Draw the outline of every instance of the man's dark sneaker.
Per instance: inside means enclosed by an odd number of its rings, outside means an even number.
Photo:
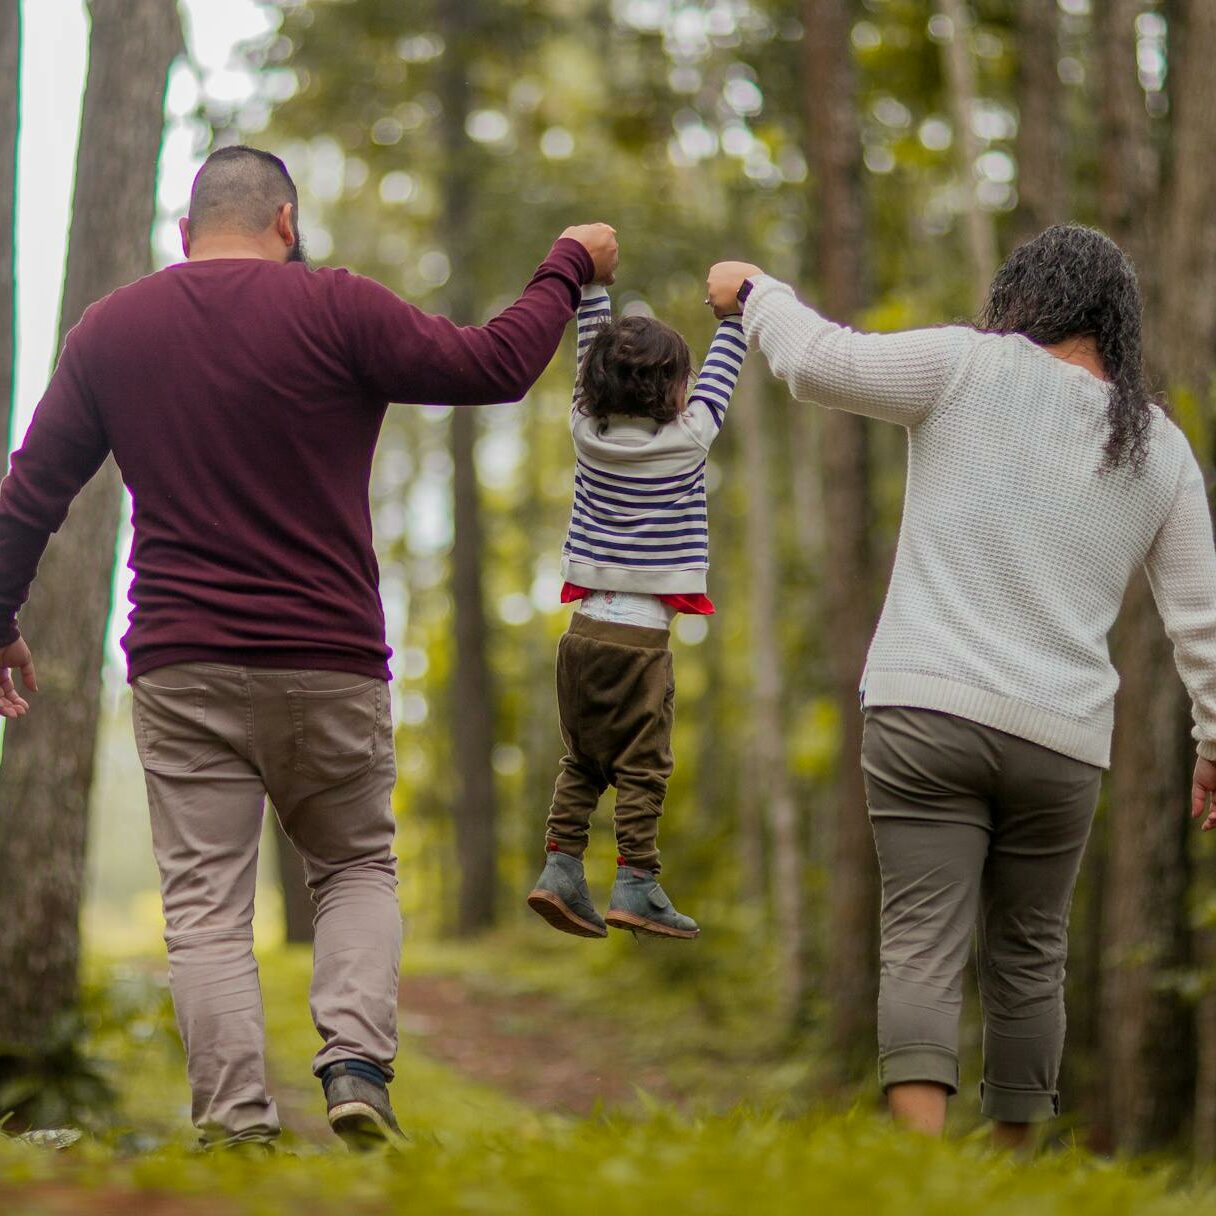
[[[581,859],[559,851],[549,851],[544,869],[533,890],[527,898],[528,905],[556,929],[581,937],[607,938],[605,923],[593,906]]]
[[[399,1148],[407,1142],[395,1118],[384,1082],[371,1079],[371,1075],[378,1070],[360,1061],[339,1062],[328,1067],[322,1076],[330,1126],[351,1151],[365,1152],[380,1148]]]
[[[678,912],[652,872],[621,864],[612,890],[606,921],[609,926],[663,937],[690,939],[699,936],[699,927],[693,919]]]

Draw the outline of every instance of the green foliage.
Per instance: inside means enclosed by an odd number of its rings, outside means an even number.
[[[603,1119],[547,1130],[543,1138],[504,1124],[440,1139],[428,1128],[414,1128],[415,1144],[398,1158],[355,1159],[332,1149],[264,1160],[238,1156],[202,1158],[171,1149],[125,1163],[94,1147],[53,1159],[12,1145],[0,1145],[0,1196],[25,1216],[62,1212],[63,1186],[75,1187],[76,1211],[135,1210],[155,1197],[167,1204],[176,1195],[186,1211],[254,1216],[305,1209],[320,1216],[388,1211],[532,1216],[541,1211],[580,1211],[592,1216],[616,1216],[640,1203],[659,1211],[700,1216],[777,1216],[822,1211],[838,1216],[906,1216],[981,1211],[991,1216],[1189,1216],[1216,1212],[1216,1192],[1170,1172],[1103,1163],[1070,1150],[1027,1167],[987,1152],[977,1143],[935,1144],[900,1135],[864,1116],[815,1116],[787,1122],[744,1110],[722,1118],[689,1120],[658,1109],[643,1121]],[[36,1183],[51,1178],[59,1185],[42,1200]]]
[[[88,1126],[96,1126],[103,1121],[113,1105],[115,1094],[96,1061],[87,1054],[82,1045],[86,1032],[86,1020],[79,1012],[60,1016],[36,1050],[17,1046],[0,1047],[0,1118],[6,1131],[13,1132],[79,1123]]]
[[[317,1041],[306,1016],[310,953],[298,947],[261,952],[271,1074],[286,1124],[294,1131],[274,1158],[187,1151],[183,1061],[169,1029],[164,990],[151,961],[92,965],[93,1036],[84,1046],[106,1062],[121,1099],[114,1123],[58,1153],[0,1138],[0,1210],[22,1216],[157,1211],[214,1216],[264,1216],[306,1210],[319,1216],[357,1216],[390,1211],[508,1216],[574,1210],[593,1216],[615,1216],[640,1202],[676,1216],[778,1216],[820,1210],[838,1216],[920,1216],[979,1211],[996,1216],[1199,1216],[1216,1212],[1215,1180],[1178,1169],[1102,1161],[1066,1144],[1029,1165],[989,1152],[978,1133],[939,1143],[899,1133],[861,1107],[835,1115],[790,1099],[800,1082],[797,1066],[815,1057],[813,1039],[789,1053],[767,1050],[745,994],[770,990],[761,961],[746,971],[713,974],[713,988],[735,996],[719,1010],[700,1008],[686,984],[670,982],[699,962],[692,951],[648,949],[622,938],[593,949],[538,928],[537,936],[458,947],[422,946],[407,951],[406,976],[445,974],[501,994],[547,992],[566,1001],[569,1017],[600,1017],[646,1051],[661,1052],[688,1081],[714,1098],[688,1114],[642,1094],[638,1113],[603,1113],[579,1120],[539,1113],[434,1061],[406,1026],[393,1099],[412,1144],[400,1157],[352,1157],[329,1135],[309,1061]]]

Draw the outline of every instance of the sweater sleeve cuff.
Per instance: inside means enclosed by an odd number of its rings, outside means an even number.
[[[15,617],[0,623],[0,647],[6,647],[17,641],[20,636],[19,629]]]
[[[762,319],[764,299],[783,293],[796,300],[792,287],[768,274],[761,273],[750,277],[754,286],[744,302],[742,317],[744,334],[750,350],[756,350],[758,346],[758,329]]]
[[[1216,740],[1207,740],[1205,741],[1200,741],[1197,748],[1199,756],[1203,759],[1216,763]]]
[[[594,276],[595,270],[593,259],[583,244],[572,238],[562,237],[555,242],[550,251],[549,259],[557,258],[570,264],[580,285],[590,284]]]

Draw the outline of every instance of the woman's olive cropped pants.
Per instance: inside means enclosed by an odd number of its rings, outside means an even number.
[[[982,1108],[987,1117],[1007,1122],[1045,1121],[1058,1111],[1057,1081],[1065,1031],[1063,992],[1070,901],[1097,801],[1102,770],[1030,742],[962,718],[919,708],[868,708],[862,751],[869,809],[882,878],[881,959],[878,1023],[881,1083],[936,1082],[956,1093],[959,1084],[958,1033],[963,971],[976,933],[979,986],[984,1018]]]

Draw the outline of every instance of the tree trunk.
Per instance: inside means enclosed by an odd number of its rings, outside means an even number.
[[[962,214],[967,255],[972,275],[972,296],[977,307],[983,303],[997,266],[998,257],[995,230],[991,216],[981,208],[976,191],[976,164],[982,148],[972,126],[972,112],[977,96],[975,67],[969,44],[973,15],[965,0],[939,0],[940,11],[951,21],[951,38],[943,44],[943,68],[955,130],[955,145],[962,198]]]
[[[826,411],[819,415],[823,508],[826,521],[826,625],[832,656],[832,680],[841,720],[841,750],[834,792],[835,821],[826,988],[831,997],[830,1032],[836,1061],[844,1074],[853,1074],[872,1056],[877,978],[876,953],[878,882],[860,765],[861,718],[857,689],[873,627],[875,607],[871,586],[869,444],[865,420],[848,414]],[[809,157],[818,189],[820,294],[826,312],[836,320],[850,321],[862,304],[862,231],[861,154],[856,89],[850,51],[851,6],[847,0],[803,0],[807,61],[805,101]]]
[[[16,300],[15,253],[15,210],[17,179],[17,138],[19,126],[19,79],[21,22],[19,0],[0,0],[0,478],[4,473],[11,435],[15,373],[15,304]]]
[[[803,877],[803,845],[794,795],[786,760],[786,727],[783,710],[783,688],[779,630],[777,532],[772,490],[773,470],[766,433],[768,414],[754,364],[746,364],[740,377],[733,412],[742,447],[744,483],[748,486],[746,526],[748,542],[752,668],[751,750],[757,775],[756,791],[767,813],[772,845],[772,889],[780,958],[783,1015],[791,1026],[799,1023],[807,991]]]
[[[1109,1082],[1104,1120],[1112,1146],[1134,1152],[1159,1147],[1176,1138],[1184,1127],[1194,1094],[1193,1025],[1186,1005],[1164,980],[1188,962],[1186,810],[1189,770],[1183,693],[1145,578],[1134,580],[1118,627],[1116,651],[1122,677],[1112,761],[1110,841],[1102,1002],[1107,1041],[1103,1055]],[[1151,306],[1156,337],[1148,346],[1177,403],[1205,394],[1211,377],[1216,323],[1216,226],[1205,192],[1216,170],[1216,85],[1207,62],[1216,43],[1216,10],[1204,0],[1186,3],[1187,39],[1173,39],[1171,169],[1158,209],[1163,217],[1157,241],[1161,288]],[[1115,85],[1119,66],[1134,80],[1134,37],[1128,29],[1132,6],[1123,5],[1107,30],[1105,44],[1110,56],[1106,92],[1122,90],[1124,113],[1111,112],[1106,138],[1146,146],[1139,87]],[[1111,218],[1132,232],[1137,224],[1113,180],[1104,191]],[[1123,149],[1128,194],[1139,191],[1143,151]]]
[[[283,906],[285,940],[290,944],[313,943],[315,907],[307,883],[303,860],[287,836],[276,813],[272,816],[275,841],[276,870]]]
[[[1099,160],[1099,217],[1102,228],[1126,249],[1135,262],[1142,278],[1152,264],[1147,246],[1150,209],[1159,189],[1159,169],[1152,141],[1144,95],[1138,77],[1136,20],[1143,7],[1142,0],[1108,0],[1096,7],[1094,16],[1098,46],[1102,154]]]
[[[1067,216],[1064,143],[1062,136],[1063,92],[1058,70],[1060,12],[1057,0],[1024,0],[1015,7],[1018,48],[1017,98],[1019,117],[1017,147],[1019,204],[1016,220],[1019,238],[1024,240],[1052,225],[1062,222]],[[1106,0],[1116,4],[1122,0]]]
[[[1179,729],[1181,688],[1173,671],[1172,651],[1156,613],[1146,578],[1138,576],[1130,589],[1118,633],[1122,685],[1116,708],[1116,728],[1113,742],[1108,856],[1105,867],[1107,894],[1103,902],[1102,1068],[1108,1083],[1102,1137],[1111,1147],[1137,1153],[1162,1146],[1176,1136],[1187,1115],[1193,1077],[1190,1025],[1186,1004],[1161,982],[1187,962],[1186,897],[1187,892],[1185,735]]]
[[[1216,347],[1216,209],[1211,206],[1211,184],[1216,173],[1216,77],[1211,60],[1216,51],[1216,7],[1206,0],[1188,0],[1183,4],[1186,38],[1171,40],[1172,63],[1170,173],[1166,183],[1161,258],[1163,289],[1158,303],[1161,319],[1160,343],[1171,388],[1202,400],[1209,390]]]
[[[1216,176],[1216,78],[1210,63],[1216,48],[1216,8],[1207,0],[1186,0],[1177,4],[1170,42],[1172,124],[1169,179],[1165,189],[1164,231],[1161,243],[1160,343],[1171,396],[1181,415],[1197,420],[1210,402],[1216,359],[1216,214],[1210,204],[1210,184]],[[1216,1074],[1216,994],[1209,992],[1202,998],[1197,1018],[1199,1082],[1194,1091],[1195,1146],[1216,1143],[1216,1117],[1210,1093],[1205,1088]],[[1155,812],[1170,821],[1183,812],[1193,756],[1189,746],[1174,751]],[[1171,1077],[1162,1094],[1160,1138],[1174,1136],[1185,1122],[1188,1077]],[[1190,742],[1181,731],[1190,725],[1186,702],[1165,657],[1166,685],[1173,692],[1173,702],[1161,710],[1173,714],[1172,726],[1179,744]],[[1176,1000],[1170,1006],[1172,1035],[1156,1039],[1158,1059],[1174,1040],[1188,1038],[1185,1011]],[[1216,931],[1206,927],[1192,946],[1199,959],[1210,966],[1216,955]],[[1185,941],[1186,910],[1181,901],[1167,906],[1173,917],[1170,927]],[[1170,858],[1172,869],[1183,870],[1186,864],[1185,844],[1180,842]],[[1180,1051],[1173,1053],[1181,1068],[1190,1067],[1193,1057]],[[1163,903],[1159,893],[1153,892],[1154,902]]]
[[[89,801],[99,714],[100,675],[110,602],[121,486],[112,459],[86,488],[47,551],[21,623],[39,662],[40,688],[35,712],[8,733],[0,776],[0,887],[6,914],[0,918],[0,972],[4,977],[4,1000],[0,1002],[0,1040],[19,1051],[37,1053],[60,1016],[74,1005],[77,996],[78,920]],[[181,30],[174,0],[93,0],[88,79],[85,93],[61,323],[64,335],[91,301],[150,270],[156,172],[163,127],[163,103],[168,67],[181,47]]]
[[[453,704],[453,751],[458,785],[454,813],[460,881],[456,929],[462,937],[489,929],[495,920],[497,896],[496,800],[491,759],[493,743],[493,697],[487,654],[487,627],[481,578],[483,545],[479,489],[475,464],[476,414],[468,408],[456,408],[451,419],[454,528],[451,581],[455,618]],[[445,156],[442,209],[446,248],[453,261],[475,246],[472,201],[476,184],[465,125],[470,105],[469,64],[480,13],[474,0],[459,4],[443,4],[440,9],[445,48],[441,69],[442,133]],[[451,318],[462,325],[475,321],[475,299],[469,267],[455,276],[449,296]]]

